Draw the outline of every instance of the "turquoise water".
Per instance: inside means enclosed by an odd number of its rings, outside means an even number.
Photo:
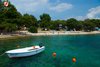
[[[9,50],[17,48],[17,47],[15,46],[20,45],[20,47],[24,47],[31,46],[37,44],[41,42],[43,42],[46,47],[45,51],[39,54],[33,56],[22,58],[9,59],[7,55],[4,55],[0,57],[0,67],[100,67],[100,35],[74,35],[72,36],[40,36],[24,38],[17,39],[11,40],[4,40],[0,41],[0,54],[1,54],[6,51]],[[52,57],[52,53],[55,52],[57,53],[57,55],[54,59],[54,57]],[[73,57],[76,57],[76,63],[73,63],[72,60]]]

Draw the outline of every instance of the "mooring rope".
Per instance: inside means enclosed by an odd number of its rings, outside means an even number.
[[[2,56],[6,53],[5,52],[0,55],[1,56]]]

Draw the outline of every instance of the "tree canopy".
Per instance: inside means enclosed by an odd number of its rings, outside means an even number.
[[[19,12],[17,10],[14,5],[12,5],[9,1],[9,6],[8,7],[4,7],[2,2],[1,4],[0,2],[0,31],[3,32],[3,31],[7,32],[11,32],[22,28],[23,27],[31,28],[29,27],[34,26],[36,27],[37,25],[37,20],[33,15],[25,14],[23,15]]]
[[[52,20],[50,15],[46,13],[41,14],[40,16],[40,20],[37,20],[37,18],[35,16],[27,14],[23,14],[23,15],[19,12],[17,11],[16,7],[9,2],[9,6],[8,7],[4,7],[2,2],[1,4],[0,2],[0,32],[10,32],[18,30],[20,30],[24,27],[26,27],[29,31],[34,33],[37,32],[38,27],[42,29],[43,30],[64,30],[73,31],[71,30],[75,31],[73,30],[79,31],[83,30],[84,31],[94,31],[96,27],[97,28],[100,28],[100,19],[92,19],[78,20],[74,18],[72,18],[65,20],[59,20],[61,19],[56,20]]]
[[[47,28],[45,29],[49,29],[51,18],[49,14],[43,13],[45,14],[40,15],[40,27],[44,29]]]

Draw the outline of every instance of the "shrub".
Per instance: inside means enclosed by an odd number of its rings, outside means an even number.
[[[31,26],[28,31],[32,33],[37,33],[37,28],[33,26]]]

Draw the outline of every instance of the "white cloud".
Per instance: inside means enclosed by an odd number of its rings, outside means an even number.
[[[61,12],[70,9],[73,6],[71,4],[68,4],[68,3],[60,3],[60,0],[57,0],[56,4],[58,4],[58,5],[55,6],[52,6],[52,5],[55,5],[55,3],[50,3],[50,0],[19,0],[19,1],[18,0],[10,0],[12,4],[14,4],[19,12],[21,12],[23,15],[24,13],[29,13],[29,14],[38,13],[40,14],[40,13],[48,12],[48,11],[51,11],[52,12],[52,11]],[[59,3],[59,4],[58,3]]]
[[[89,9],[89,13],[87,14],[87,18],[97,18],[98,13],[100,16],[100,6],[97,6],[97,7]]]
[[[58,12],[63,12],[64,11],[72,8],[72,4],[65,3],[61,3],[55,6],[51,6],[50,9],[51,10]]]
[[[10,0],[12,4],[13,3],[15,5],[19,12],[20,11],[22,13],[32,13],[38,11],[43,11],[45,8],[46,10],[49,5],[48,3],[50,3],[48,1],[50,0],[19,0],[21,1],[15,0]]]
[[[88,18],[91,19],[100,19],[100,17],[97,16],[100,16],[100,6],[97,6],[97,7],[89,9],[88,11],[90,11],[84,16],[77,16],[73,18],[76,18],[78,20],[83,20]]]
[[[79,20],[83,20],[87,18],[84,16],[76,16],[75,19]]]

